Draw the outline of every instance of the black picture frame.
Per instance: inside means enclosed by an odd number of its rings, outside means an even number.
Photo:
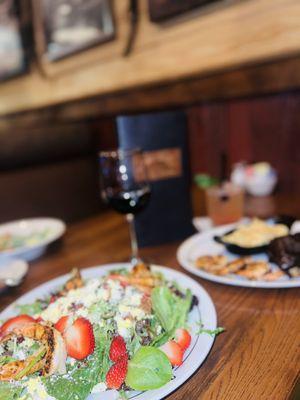
[[[29,16],[30,12],[30,8],[27,0],[22,1],[12,0],[3,0],[0,5],[0,82],[6,81],[20,76],[28,72],[30,59],[32,56],[33,46],[32,31],[32,27]]]
[[[217,0],[148,0],[148,4],[150,17],[151,21],[156,22],[160,22],[169,19],[186,12],[194,8],[205,5],[209,3],[215,2]]]
[[[36,36],[39,36],[39,53],[49,61],[58,61],[65,58],[107,42],[114,39],[115,35],[115,24],[113,10],[112,0],[34,0],[36,19]]]

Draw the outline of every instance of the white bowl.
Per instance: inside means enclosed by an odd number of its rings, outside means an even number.
[[[13,258],[22,258],[23,260],[30,261],[39,257],[45,252],[48,245],[62,236],[66,230],[66,226],[63,221],[53,218],[32,218],[30,219],[25,219],[6,223],[0,225],[0,235],[9,233],[8,234],[24,236],[48,229],[49,233],[44,238],[33,244],[27,244],[23,246],[17,247],[11,249],[0,251],[0,261],[4,261]]]
[[[273,177],[275,178],[270,178],[262,180],[247,180],[245,184],[246,189],[248,193],[254,196],[266,196],[270,195],[273,191],[275,187],[277,182],[277,178]]]

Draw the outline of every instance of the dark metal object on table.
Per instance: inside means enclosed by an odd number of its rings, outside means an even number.
[[[263,253],[267,251],[268,245],[265,245],[252,247],[246,248],[248,247],[243,247],[233,244],[225,242],[223,239],[224,236],[233,233],[236,229],[228,231],[221,236],[214,236],[214,240],[218,243],[224,245],[228,251],[234,254],[245,256],[248,255],[252,255],[260,253]]]
[[[274,218],[274,222],[277,224],[283,224],[287,226],[290,229],[292,225],[297,219],[296,217],[290,215],[282,214],[275,217]]]
[[[224,236],[234,232],[236,230],[234,229],[224,233],[222,236],[214,236],[214,240],[218,243],[222,244],[226,247],[228,251],[234,254],[243,255],[243,256],[250,255],[267,252],[270,245],[273,241],[268,244],[260,246],[257,246],[249,248],[243,247],[223,241]],[[281,224],[286,225],[290,229],[293,223],[296,219],[295,217],[288,215],[283,214],[277,216],[273,218],[275,224]]]

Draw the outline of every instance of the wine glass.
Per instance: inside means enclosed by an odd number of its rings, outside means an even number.
[[[120,149],[112,151],[103,151],[99,153],[99,157],[101,173],[102,198],[118,212],[125,215],[129,225],[130,238],[131,242],[131,263],[134,265],[141,262],[139,255],[134,222],[134,215],[144,209],[148,202],[150,197],[150,187],[147,178],[147,174],[143,154],[140,149],[133,149],[127,150]]]

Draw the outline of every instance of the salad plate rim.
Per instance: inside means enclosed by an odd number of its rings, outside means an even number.
[[[205,327],[209,329],[216,329],[217,325],[217,315],[215,305],[211,297],[205,288],[193,278],[183,272],[164,266],[152,264],[151,267],[154,271],[161,272],[165,275],[166,279],[171,281],[173,280],[177,281],[184,276],[184,280],[179,282],[185,288],[190,288],[193,293],[200,297],[200,303],[197,307],[199,314],[200,322],[203,317],[200,307],[204,307],[207,309],[205,319],[209,318],[209,322]],[[154,400],[160,400],[176,390],[186,382],[201,366],[208,356],[214,343],[215,337],[209,335],[205,335],[205,354],[196,358],[196,362],[193,363],[180,374],[175,373],[182,367],[176,367],[174,371],[176,379],[170,381],[170,382],[158,389],[142,392],[137,392],[131,391],[132,395],[128,397],[129,399]],[[32,296],[37,299],[44,295],[48,295],[53,286],[58,286],[66,281],[70,273],[67,273],[54,278],[39,285],[25,293],[12,303],[0,312],[0,319],[5,319],[15,315],[16,306],[32,300],[26,300],[27,296]],[[91,279],[96,278],[95,274],[101,273],[100,277],[113,270],[131,267],[130,263],[118,262],[114,263],[102,264],[86,268],[79,269],[84,279]],[[194,346],[185,358],[185,360],[195,351],[199,350],[199,344]],[[91,394],[87,398],[87,400],[96,398]],[[197,335],[195,344],[197,344],[200,334]]]

